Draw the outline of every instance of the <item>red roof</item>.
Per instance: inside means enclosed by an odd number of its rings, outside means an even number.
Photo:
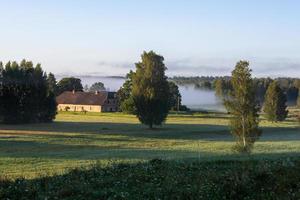
[[[64,92],[56,98],[56,100],[58,104],[67,104],[86,105],[103,105],[107,99],[108,97],[108,92],[102,92],[102,91],[97,93],[85,92],[75,92],[68,91]]]

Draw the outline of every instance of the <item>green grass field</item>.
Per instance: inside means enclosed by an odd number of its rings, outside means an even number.
[[[29,179],[44,175],[61,174],[73,168],[90,166],[96,163],[104,166],[119,162],[131,162],[145,161],[155,158],[178,160],[186,159],[195,161],[224,160],[262,159],[267,158],[273,159],[300,156],[300,131],[296,120],[291,118],[281,123],[269,123],[262,119],[261,124],[264,133],[261,138],[255,145],[253,154],[249,156],[238,155],[232,152],[231,147],[235,144],[227,126],[228,122],[228,116],[220,113],[200,114],[171,114],[164,125],[153,130],[149,130],[146,126],[140,125],[138,121],[134,116],[117,113],[59,113],[55,122],[48,124],[8,125],[0,125],[0,176],[8,178],[24,177]]]

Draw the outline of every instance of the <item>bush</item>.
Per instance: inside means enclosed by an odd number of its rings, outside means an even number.
[[[88,170],[80,169],[71,170],[68,174],[51,177],[44,177],[32,180],[19,179],[14,181],[0,180],[0,199],[300,199],[300,160],[295,160],[289,159],[274,161],[227,161],[205,162],[201,163],[197,162],[184,162],[164,161],[159,159],[155,159],[147,163],[131,164],[120,164],[104,168],[97,166]]]

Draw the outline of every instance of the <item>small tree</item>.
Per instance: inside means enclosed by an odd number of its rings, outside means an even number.
[[[126,99],[121,103],[120,108],[122,112],[130,114],[136,114],[136,109],[134,101],[132,96],[130,96],[130,97]]]
[[[122,86],[117,92],[117,95],[119,107],[120,111],[131,114],[136,114],[136,109],[132,95],[132,80],[135,73],[131,69],[130,71],[126,76],[126,80]]]
[[[181,106],[181,94],[180,94],[178,86],[173,82],[168,82],[169,84],[169,109],[174,111],[176,110],[180,110]]]
[[[229,94],[228,98],[224,102],[226,108],[232,115],[230,122],[231,129],[231,133],[235,136],[237,143],[235,149],[241,152],[250,152],[252,148],[255,141],[260,137],[261,131],[258,127],[259,121],[259,114],[258,116],[259,106],[255,99],[255,90],[252,78],[251,77],[251,71],[249,68],[249,63],[246,61],[241,61],[237,63],[235,68],[232,72],[232,76],[231,80],[232,90]]]
[[[92,85],[89,89],[90,92],[102,91],[106,90],[104,84],[101,82],[97,82],[93,84]]]
[[[71,77],[65,77],[67,78],[63,78],[58,82],[57,86],[58,90],[58,95],[66,91],[74,91],[72,90],[79,91],[83,91],[83,87],[81,83],[81,80],[77,78]]]
[[[269,86],[265,95],[265,98],[264,111],[268,120],[273,122],[282,121],[286,119],[288,112],[286,103],[287,101],[286,96],[281,89],[276,81],[273,81]]]
[[[168,114],[169,108],[169,87],[167,79],[165,72],[166,68],[163,62],[164,58],[152,51],[148,52],[144,52],[141,57],[142,61],[136,64],[136,72],[133,77],[133,82],[132,95],[137,112],[137,117],[139,118],[140,122],[147,125],[151,128],[155,125],[161,125],[166,118]]]
[[[88,84],[85,84],[83,90],[84,92],[88,92],[89,91],[89,87]]]

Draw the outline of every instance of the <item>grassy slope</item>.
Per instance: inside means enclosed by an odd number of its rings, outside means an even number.
[[[23,176],[27,178],[33,178],[42,174],[64,173],[65,169],[81,166],[86,166],[96,162],[102,165],[109,165],[114,162],[131,162],[142,161],[154,158],[181,159],[213,160],[226,159],[240,159],[273,158],[300,155],[300,132],[295,121],[289,118],[286,122],[275,124],[262,121],[261,125],[264,129],[263,136],[260,141],[256,143],[254,153],[250,158],[242,157],[231,152],[231,148],[234,143],[227,127],[228,120],[227,116],[220,114],[172,115],[167,119],[167,124],[154,130],[150,130],[146,127],[139,124],[134,116],[115,113],[90,113],[85,115],[80,113],[60,113],[55,123],[49,124],[19,125],[0,125],[0,175],[12,178]]]

